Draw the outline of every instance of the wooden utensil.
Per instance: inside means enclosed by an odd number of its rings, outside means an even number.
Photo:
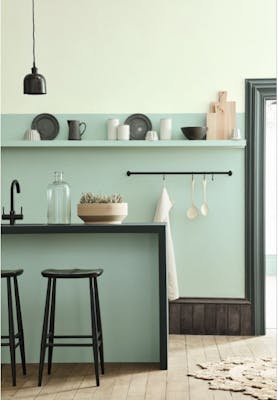
[[[215,112],[211,112],[213,113],[207,113],[207,119],[206,117],[207,123],[207,134],[206,139],[209,140],[215,140],[219,139],[218,135],[217,126],[217,117]]]
[[[218,102],[212,102],[210,105],[210,111],[207,115],[207,125],[208,129],[207,136],[207,140],[225,140],[230,139],[232,135],[232,131],[235,126],[235,118],[236,102],[227,102],[227,91],[219,91],[219,98]]]
[[[195,181],[193,176],[192,175],[191,190],[191,206],[187,211],[187,217],[192,220],[196,218],[199,215],[198,210],[194,203],[194,191]]]

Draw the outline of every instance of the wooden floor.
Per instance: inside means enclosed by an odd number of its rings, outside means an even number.
[[[21,399],[29,400],[33,399],[50,400],[90,400],[186,400],[249,400],[253,398],[241,394],[222,391],[209,391],[207,382],[186,376],[188,372],[197,369],[196,363],[204,361],[217,361],[230,356],[246,356],[254,358],[265,355],[276,357],[276,331],[271,329],[265,337],[245,337],[170,335],[169,367],[168,371],[161,371],[157,369],[157,365],[143,364],[106,364],[106,374],[101,377],[101,385],[98,389],[95,385],[92,364],[54,364],[52,376],[44,375],[43,387],[37,387],[37,365],[28,365],[27,376],[23,378],[19,367],[17,373],[17,387],[13,389],[11,385],[10,366],[4,365],[2,371],[2,400]]]

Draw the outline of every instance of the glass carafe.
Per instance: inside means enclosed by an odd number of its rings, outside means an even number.
[[[71,221],[71,209],[70,192],[70,188],[68,184],[63,181],[63,172],[59,171],[54,172],[54,182],[48,185],[47,192],[47,203],[48,207],[47,212],[47,220],[48,224],[69,224]]]

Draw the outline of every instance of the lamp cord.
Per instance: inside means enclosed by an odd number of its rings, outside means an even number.
[[[34,0],[32,0],[32,13],[33,29],[33,67],[35,67],[35,18],[34,13],[35,15],[34,6]]]

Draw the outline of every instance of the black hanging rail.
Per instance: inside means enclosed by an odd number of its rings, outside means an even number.
[[[154,172],[146,171],[139,172],[137,171],[127,171],[127,176],[134,175],[225,175],[232,176],[232,171],[230,170],[228,171],[180,171],[175,172],[163,171]]]

